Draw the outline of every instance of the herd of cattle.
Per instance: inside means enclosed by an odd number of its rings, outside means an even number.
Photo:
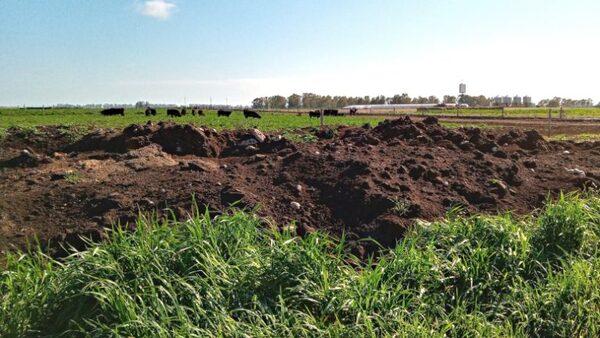
[[[325,110],[321,110],[309,111],[308,113],[310,118],[314,117],[318,118],[321,116],[321,112],[323,116],[344,116],[344,114],[339,112],[339,110],[335,109],[323,109]],[[349,115],[355,115],[357,111],[357,109],[352,107],[349,111]]]
[[[100,112],[102,115],[109,116],[119,115],[124,116],[125,114],[125,108],[108,108],[110,109],[105,109]],[[180,117],[185,116],[187,112],[186,108],[179,109],[169,108],[166,112],[167,116],[172,117]],[[245,118],[255,118],[260,119],[261,117],[258,112],[247,109],[243,109],[243,114]],[[155,108],[147,107],[144,113],[147,116],[157,116],[157,111]],[[219,117],[223,116],[228,117],[232,114],[232,110],[224,110],[220,109],[217,113]],[[191,113],[194,116],[205,116],[204,111],[201,109],[192,108]]]
[[[324,116],[345,116],[336,109],[323,109],[325,110],[308,111],[309,118]],[[125,116],[125,108],[109,108],[101,111],[101,114],[107,116],[120,115]],[[182,117],[188,113],[185,107],[181,109],[168,108],[166,114],[170,117]],[[243,114],[245,118],[255,118],[260,119],[261,117],[258,112],[248,109],[244,109]],[[223,110],[221,109],[217,111],[217,116],[222,117],[230,117],[233,111],[229,110]],[[194,116],[205,116],[203,109],[192,108],[191,113]],[[157,115],[156,109],[149,107],[143,112],[147,116],[153,116]],[[350,116],[356,114],[356,109],[352,108],[349,112]]]

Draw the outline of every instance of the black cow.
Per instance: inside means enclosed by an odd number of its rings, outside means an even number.
[[[199,108],[192,108],[192,114],[194,117],[197,113],[198,116],[204,116],[203,110]]]
[[[244,109],[243,112],[245,118],[255,118],[260,119],[261,117],[257,112],[252,110],[246,109]]]
[[[182,115],[180,111],[176,109],[167,109],[167,115],[173,117],[181,117]]]
[[[124,116],[124,108],[108,108],[110,109],[105,109],[101,111],[101,114],[106,116],[119,115]]]
[[[181,109],[181,116],[187,115],[186,114],[186,108],[185,107]]]
[[[145,111],[145,115],[148,116],[153,115],[151,116],[155,116],[157,114],[156,109],[148,107],[147,107]]]
[[[218,113],[218,117],[223,116],[228,117],[230,116],[232,112],[227,110],[223,110],[219,109],[217,113]]]
[[[338,111],[337,109],[324,109],[323,112],[325,116],[337,116],[339,112]]]
[[[349,111],[349,115],[355,115],[357,112],[358,111],[357,108],[350,108]]]
[[[319,118],[320,116],[320,112],[318,111],[309,111],[309,118],[313,118],[314,117]]]

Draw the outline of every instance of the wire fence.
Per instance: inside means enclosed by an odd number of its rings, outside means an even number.
[[[562,120],[585,120],[600,121],[600,107],[580,108],[525,108],[484,107],[464,108],[449,108],[437,107],[435,108],[401,109],[397,108],[394,109],[390,108],[385,109],[369,108],[359,109],[354,112],[347,108],[337,109],[341,115],[370,115],[375,116],[379,115],[384,116],[402,115],[425,116],[430,116],[454,118],[493,119],[539,119]],[[259,109],[260,111],[303,115],[313,111],[317,111],[322,110],[317,108],[299,108],[289,109]]]

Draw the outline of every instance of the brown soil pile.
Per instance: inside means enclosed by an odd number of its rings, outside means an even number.
[[[192,196],[201,208],[217,214],[233,204],[239,207],[258,208],[257,213],[284,227],[294,221],[299,235],[322,228],[335,234],[346,232],[353,238],[372,237],[386,245],[392,245],[416,219],[431,220],[442,216],[451,208],[460,206],[467,212],[493,212],[508,210],[523,213],[539,207],[548,194],[599,185],[600,143],[547,142],[536,131],[485,132],[477,128],[449,129],[440,126],[434,117],[415,123],[406,118],[383,122],[376,127],[352,128],[346,127],[318,132],[319,142],[294,144],[276,135],[265,135],[257,130],[218,133],[212,129],[166,123],[129,126],[122,131],[99,131],[88,135],[76,143],[62,145],[57,153],[40,153],[12,148],[16,156],[3,159],[0,166],[5,167],[0,175],[0,250],[24,246],[27,240],[37,235],[44,243],[66,241],[79,246],[78,234],[100,238],[103,228],[115,222],[133,222],[139,210],[165,213],[168,207],[177,217],[185,218],[191,209]]]

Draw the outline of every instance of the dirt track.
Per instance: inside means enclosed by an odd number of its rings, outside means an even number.
[[[600,120],[591,121],[579,120],[549,120],[537,118],[537,119],[516,118],[512,119],[501,119],[495,118],[493,119],[479,118],[446,117],[437,119],[441,122],[456,123],[468,125],[471,124],[486,125],[501,129],[518,128],[527,128],[534,129],[546,136],[551,136],[563,134],[568,135],[576,135],[584,133],[596,134],[600,134]],[[410,117],[415,121],[421,121],[426,117]]]
[[[387,245],[392,245],[415,219],[435,219],[454,206],[461,206],[467,212],[509,210],[522,213],[540,206],[547,194],[598,185],[600,177],[600,143],[547,142],[537,132],[482,130],[476,128],[448,129],[441,127],[433,117],[417,123],[403,118],[385,122],[374,128],[341,128],[318,132],[319,142],[294,144],[276,135],[264,135],[258,131],[217,132],[209,129],[174,124],[134,125],[120,131],[98,131],[71,145],[58,136],[39,142],[9,134],[0,151],[0,167],[6,167],[0,174],[0,249],[23,247],[28,239],[38,236],[44,243],[66,241],[78,245],[78,235],[83,234],[101,238],[103,228],[114,222],[134,222],[138,210],[163,212],[167,208],[172,209],[177,217],[184,218],[190,209],[193,195],[198,205],[216,214],[238,201],[237,207],[258,208],[258,213],[276,224],[285,225],[295,220],[299,235],[321,228],[339,235],[344,229],[354,238],[371,236]],[[359,254],[369,249],[357,245]]]

